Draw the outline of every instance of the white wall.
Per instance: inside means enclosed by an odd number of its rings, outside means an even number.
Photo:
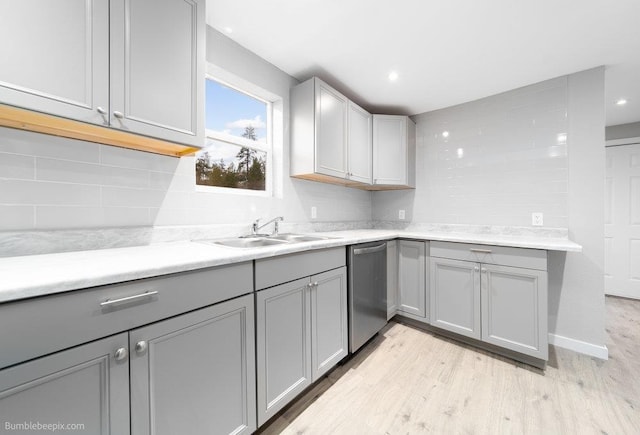
[[[195,192],[194,157],[179,159],[119,148],[4,128],[0,128],[0,230],[60,229],[124,226],[218,224],[249,224],[256,218],[283,215],[287,222],[310,223],[310,206],[317,206],[317,221],[371,221],[371,194],[365,191],[292,179],[288,177],[289,157],[289,88],[297,83],[293,78],[209,27],[207,37],[207,57],[209,62],[282,98],[284,130],[281,136],[282,146],[280,150],[282,180],[278,186],[277,197],[264,197]]]
[[[407,210],[407,220],[417,222],[461,224],[530,226],[532,212],[543,212],[545,227],[567,227],[567,80],[565,76],[512,91],[464,104],[414,116],[417,127],[417,185],[415,191],[375,193],[373,217],[377,220],[396,220],[400,207]],[[448,137],[442,136],[445,131],[449,133]]]
[[[568,76],[569,82],[568,103],[569,141],[568,154],[569,170],[568,221],[569,237],[583,247],[583,252],[563,255],[554,254],[549,256],[550,277],[549,313],[550,331],[561,337],[567,337],[596,345],[605,345],[604,269],[604,189],[605,167],[605,127],[604,68],[600,67]]]

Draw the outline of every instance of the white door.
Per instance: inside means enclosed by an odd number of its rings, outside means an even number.
[[[606,147],[605,236],[605,294],[640,299],[640,144]]]

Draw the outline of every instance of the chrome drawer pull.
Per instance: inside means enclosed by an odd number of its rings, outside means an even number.
[[[480,249],[470,248],[470,252],[479,253],[489,254],[492,253],[492,250],[488,249]]]
[[[147,292],[140,294],[121,298],[112,300],[108,299],[100,303],[100,306],[105,307],[115,304],[126,302],[142,298],[150,297],[154,295],[158,294],[158,291],[147,291]]]

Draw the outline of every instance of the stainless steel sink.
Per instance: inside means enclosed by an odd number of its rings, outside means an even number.
[[[256,248],[261,247],[278,245],[287,244],[288,242],[284,240],[279,240],[271,239],[263,237],[257,237],[255,238],[235,238],[216,240],[205,240],[201,242],[237,248]]]
[[[299,234],[286,233],[277,235],[271,236],[242,237],[223,239],[195,240],[198,242],[237,248],[256,248],[270,246],[283,245],[293,243],[297,243],[318,241],[331,239],[329,237]]]
[[[307,242],[325,240],[329,239],[329,237],[308,235],[300,234],[294,234],[288,233],[290,234],[283,234],[272,236],[267,237],[272,240],[282,240],[290,242]]]

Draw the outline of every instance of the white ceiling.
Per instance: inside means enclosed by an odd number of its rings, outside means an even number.
[[[417,114],[473,100],[548,79],[602,65],[606,66],[606,96],[607,126],[640,121],[640,0],[354,0],[207,0],[207,23],[300,81],[316,74],[370,110],[407,114]],[[391,70],[398,71],[399,79],[392,83],[387,79]],[[618,98],[625,98],[630,102],[622,107],[614,105]]]

